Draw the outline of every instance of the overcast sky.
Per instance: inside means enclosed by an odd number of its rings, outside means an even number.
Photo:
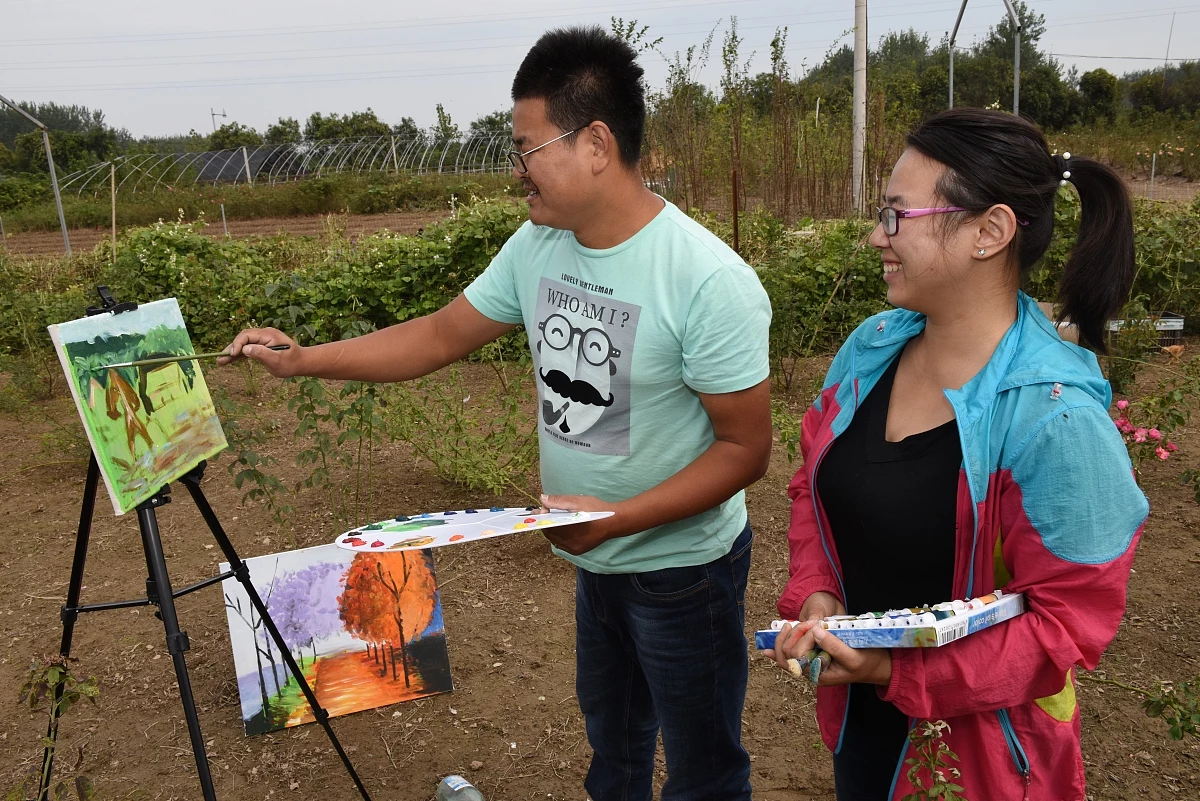
[[[410,115],[423,127],[433,124],[439,101],[462,128],[481,115],[507,106],[511,78],[525,52],[544,30],[561,25],[607,22],[612,15],[647,23],[667,55],[701,42],[719,24],[710,62],[700,79],[715,87],[719,74],[721,38],[731,16],[737,16],[753,72],[767,69],[770,41],[777,26],[788,27],[788,60],[797,71],[816,64],[834,42],[852,40],[853,2],[762,0],[615,0],[600,13],[582,0],[510,0],[505,4],[467,0],[383,2],[379,0],[208,0],[201,4],[138,0],[0,0],[0,93],[17,100],[75,103],[104,110],[109,123],[139,136],[213,130],[209,109],[261,130],[283,115],[303,120],[313,111],[345,113],[371,107],[389,124]],[[1101,66],[1116,73],[1162,65],[1174,13],[1170,57],[1200,59],[1200,3],[1154,0],[1135,5],[1123,0],[1031,0],[1031,6],[1047,18],[1043,47],[1083,71]],[[872,43],[889,30],[917,29],[936,41],[952,27],[960,0],[871,0],[868,32]],[[1004,14],[1002,0],[974,0],[967,8],[957,41],[967,46]],[[661,87],[666,72],[664,60],[651,52],[642,56],[651,87]]]

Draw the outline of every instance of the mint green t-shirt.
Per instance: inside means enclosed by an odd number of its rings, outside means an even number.
[[[588,494],[613,503],[640,494],[685,468],[714,442],[713,426],[698,397],[750,389],[768,377],[769,300],[754,271],[722,241],[667,202],[662,211],[637,234],[616,247],[599,250],[582,247],[571,232],[526,223],[507,242],[489,266],[464,292],[469,302],[489,319],[526,326],[536,373],[541,480],[547,494]],[[579,557],[555,552],[585,569],[600,573],[627,573],[702,564],[725,555],[748,521],[743,491],[723,504],[693,517],[606,542]]]

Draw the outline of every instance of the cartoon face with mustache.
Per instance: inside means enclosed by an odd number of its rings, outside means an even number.
[[[540,357],[539,373],[542,398],[541,411],[543,420],[547,425],[554,426],[563,434],[580,434],[591,428],[614,402],[611,386],[612,377],[616,372],[615,360],[622,355],[601,326],[593,320],[582,320],[584,327],[575,326],[563,313],[556,312],[538,325],[542,337],[537,346]]]

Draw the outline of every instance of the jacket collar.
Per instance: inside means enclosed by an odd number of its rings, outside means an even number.
[[[1092,352],[1062,340],[1053,324],[1041,311],[1034,300],[1023,292],[1019,292],[1016,319],[1004,335],[989,360],[979,372],[958,390],[946,390],[946,396],[956,410],[961,428],[966,429],[988,411],[999,392],[1031,384],[1058,383],[1081,388],[1106,408],[1111,401],[1111,391]],[[926,315],[906,310],[897,310],[881,316],[879,325],[858,338],[855,371],[860,383],[860,394],[865,395],[886,367],[909,340],[925,329]]]

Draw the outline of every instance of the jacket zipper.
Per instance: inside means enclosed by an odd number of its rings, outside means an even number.
[[[1025,786],[1023,801],[1029,801],[1029,790],[1031,782],[1031,770],[1029,761],[1012,725],[1008,709],[1001,709],[996,712],[1011,758],[1016,768],[1023,778]]]

